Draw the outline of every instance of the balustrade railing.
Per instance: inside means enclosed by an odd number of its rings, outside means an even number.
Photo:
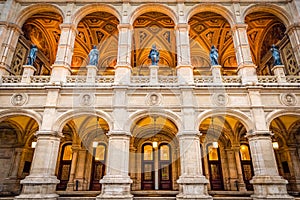
[[[194,79],[194,83],[197,84],[209,84],[213,83],[213,76],[195,76]]]
[[[22,77],[23,76],[2,76],[2,83],[21,83]]]
[[[242,81],[240,76],[222,76],[222,82],[218,83],[214,83],[213,76],[194,76],[194,84],[202,86],[209,85],[219,84],[224,85],[242,85]],[[278,82],[277,76],[258,76],[258,84],[263,85],[283,85],[287,86],[289,84],[293,86],[300,84],[300,76],[286,76],[286,82]],[[91,82],[87,82],[87,76],[79,76],[67,76],[65,85],[69,85],[80,84],[80,85],[91,84]],[[18,75],[18,76],[3,75],[0,80],[1,80],[0,84],[5,84],[9,85],[14,84],[22,84],[22,76]],[[173,84],[173,85],[178,83],[178,76],[158,76],[158,82],[152,85],[168,85]],[[104,85],[102,86],[112,85],[114,82],[114,76],[96,76],[94,84],[97,85]],[[146,85],[144,84],[150,85],[152,84],[149,76],[131,76],[131,84],[136,85]],[[46,84],[50,82],[51,76],[30,76],[30,83],[35,84]]]

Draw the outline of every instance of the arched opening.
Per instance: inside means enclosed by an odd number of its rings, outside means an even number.
[[[34,152],[35,144],[36,139],[34,135],[39,129],[39,125],[35,120],[30,117],[19,115],[14,115],[6,118],[0,122],[0,161],[2,166],[0,170],[0,177],[1,187],[0,196],[15,195],[19,194],[21,189],[20,180],[24,179],[28,175],[29,175]]]
[[[279,49],[282,63],[285,67],[284,70],[286,75],[299,75],[299,70],[297,66],[291,43],[288,35],[286,32],[287,29],[280,19],[274,15],[266,12],[255,12],[248,14],[245,18],[245,22],[248,26],[247,32],[252,56],[252,60],[257,67],[257,71],[258,75],[274,75],[272,69],[274,65],[274,60],[272,57],[272,53],[270,50],[273,44]]]
[[[300,164],[300,130],[300,117],[293,115],[283,115],[272,120],[270,127],[271,132],[274,133],[272,140],[276,158],[279,174],[289,181],[287,186],[288,192],[294,195],[300,195],[300,174],[299,170]]]
[[[221,191],[225,190],[245,192],[247,190],[253,190],[253,186],[249,183],[254,175],[250,150],[248,141],[246,137],[246,128],[237,118],[227,115],[222,116],[218,115],[214,115],[204,119],[200,125],[199,129],[202,134],[200,137],[202,152],[203,170],[204,174],[209,181],[209,186],[210,190],[214,190]]]
[[[105,173],[106,156],[107,152],[108,139],[107,134],[109,127],[106,121],[100,117],[83,115],[72,118],[64,126],[62,132],[64,136],[61,140],[60,150],[56,172],[60,182],[57,186],[57,190],[78,191],[83,191],[92,190],[97,191],[101,190],[100,180],[101,180]]]
[[[131,129],[133,136],[131,139],[131,149],[130,160],[131,158],[130,173],[131,179],[134,181],[132,187],[132,191],[145,190],[178,190],[179,185],[175,182],[179,177],[180,171],[179,154],[179,145],[176,136],[178,129],[172,121],[164,117],[156,115],[150,115],[135,122],[135,123]]]
[[[94,44],[99,51],[98,63],[96,67],[97,67],[99,75],[114,75],[114,67],[117,61],[118,41],[118,28],[119,20],[113,15],[107,12],[102,12],[100,11],[89,14],[82,19],[78,24],[77,29],[77,35],[75,41],[74,48],[74,52],[71,65],[72,74],[77,75],[86,75],[86,67],[89,63],[89,59],[88,56],[90,51],[93,47]]]
[[[221,70],[223,75],[235,75],[237,68],[237,64],[230,24],[228,22],[224,17],[218,14],[211,12],[201,12],[191,17],[188,23],[190,26],[190,38],[191,60],[192,64],[194,68],[194,75],[211,75],[210,69],[211,65],[209,56],[211,48],[214,45],[218,50],[219,55],[218,62],[222,66]]]
[[[175,75],[176,73],[175,67],[177,66],[176,47],[176,41],[174,29],[175,24],[172,19],[168,16],[162,13],[158,12],[148,12],[143,14],[136,19],[133,24],[134,31],[133,34],[133,48],[131,61],[133,69],[132,70],[133,75],[145,76],[149,74],[149,66],[151,65],[151,61],[148,56],[151,49],[154,43],[160,54],[160,58],[158,63],[159,69],[158,74],[166,76],[171,75]]]
[[[40,12],[42,13],[35,14],[25,21],[22,27],[22,33],[19,38],[18,41],[13,58],[11,66],[11,73],[14,75],[21,75],[23,72],[23,65],[27,64],[27,57],[30,51],[31,45],[36,45],[38,49],[37,56],[35,61],[33,65],[36,70],[34,74],[37,75],[50,75],[51,71],[51,67],[55,61],[56,57],[57,50],[61,32],[60,27],[61,22],[62,24],[62,18],[59,14],[52,12]]]

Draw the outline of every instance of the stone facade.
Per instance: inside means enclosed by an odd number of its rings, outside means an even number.
[[[173,190],[178,192],[177,199],[213,199],[209,192],[217,190],[246,192],[250,191],[252,199],[291,200],[300,193],[300,86],[300,4],[298,0],[241,1],[176,1],[168,0],[160,2],[146,1],[105,1],[97,2],[92,0],[70,1],[53,0],[47,3],[41,0],[2,0],[0,4],[0,156],[0,192],[1,196],[12,195],[18,200],[41,199],[59,199],[58,191],[99,191],[98,199],[134,199],[133,191],[148,190]],[[279,47],[283,65],[274,66],[269,48],[273,43]],[[33,66],[25,65],[30,44],[37,45],[39,52]],[[100,51],[98,66],[88,65],[88,53],[94,44]],[[158,66],[152,66],[148,54],[153,43],[161,51]],[[214,44],[219,51],[219,65],[210,66],[209,51]]]

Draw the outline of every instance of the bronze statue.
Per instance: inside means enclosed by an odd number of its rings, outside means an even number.
[[[153,44],[148,57],[149,58],[151,59],[152,65],[157,65],[157,64],[159,61],[159,56],[160,58],[159,52],[156,48],[156,46],[157,45]]]
[[[210,55],[210,61],[212,66],[215,65],[219,65],[218,62],[218,55],[219,57],[218,53],[218,49],[213,45],[211,48]]]
[[[274,61],[274,66],[281,65],[282,65],[281,59],[280,57],[280,53],[278,49],[275,45],[276,44],[273,44],[270,50],[271,50]]]
[[[93,45],[93,47],[90,52],[89,55],[89,65],[93,65],[97,66],[98,65],[99,51],[96,46],[97,45]]]
[[[37,46],[33,44],[32,44],[28,55],[28,59],[26,65],[31,65],[31,67],[36,59],[37,54],[38,50]]]

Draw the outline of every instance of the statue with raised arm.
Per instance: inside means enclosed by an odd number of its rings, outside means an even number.
[[[149,58],[151,59],[152,65],[157,65],[157,64],[159,61],[159,56],[160,58],[159,52],[156,48],[156,46],[157,45],[153,44],[148,57]]]
[[[97,45],[93,45],[93,47],[90,52],[88,56],[89,56],[89,65],[93,65],[96,66],[98,65],[99,51],[96,46]]]
[[[218,53],[218,49],[213,45],[211,48],[210,55],[210,61],[212,66],[216,65],[220,65],[218,63],[218,55],[219,57]]]
[[[281,61],[279,49],[274,45],[276,44],[273,44],[270,50],[271,50],[274,61],[274,66],[281,65],[282,65],[282,62]]]
[[[33,44],[32,44],[29,52],[26,65],[30,65],[33,66],[33,64],[36,59],[37,54],[38,50],[37,46]]]

